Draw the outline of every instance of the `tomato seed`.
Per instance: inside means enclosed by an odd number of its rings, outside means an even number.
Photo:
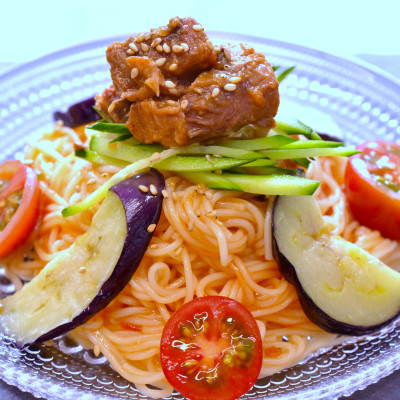
[[[193,375],[196,371],[197,373],[198,367],[195,367],[187,371],[188,376],[189,375]]]
[[[233,359],[231,354],[226,354],[223,359],[223,363],[227,365],[230,365],[231,364]]]
[[[187,368],[190,367],[191,367],[198,364],[198,361],[194,360],[186,360],[183,364],[183,366]]]
[[[17,210],[20,204],[22,197],[22,189],[11,194],[7,197],[6,202],[3,209],[1,210],[0,221],[0,231],[4,230],[7,225]]]
[[[214,377],[212,376],[208,376],[207,375],[206,380],[208,384],[212,384],[214,381]]]

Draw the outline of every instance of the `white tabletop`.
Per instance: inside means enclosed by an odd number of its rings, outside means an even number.
[[[131,0],[1,0],[0,37],[0,63],[22,63],[36,58],[42,55],[82,42],[114,35],[143,31],[165,24],[171,16],[194,16],[206,29],[242,33],[286,41],[314,48],[338,55],[346,56],[360,54],[389,55],[400,55],[400,0],[183,0],[167,1]]]

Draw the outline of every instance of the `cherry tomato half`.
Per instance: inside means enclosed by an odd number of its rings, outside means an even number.
[[[7,161],[0,166],[0,258],[7,256],[26,240],[34,228],[39,214],[40,192],[37,176],[34,170],[18,161]]]
[[[346,170],[345,179],[345,186],[346,194],[350,208],[355,218],[362,224],[372,229],[379,230],[383,236],[400,241],[400,146],[396,144],[382,141],[370,141],[356,147],[362,153],[352,156],[349,160]]]
[[[164,328],[161,340],[161,362],[164,373],[170,384],[182,394],[192,400],[231,400],[236,399],[249,390],[258,378],[262,363],[262,343],[258,326],[252,314],[242,305],[236,301],[222,296],[208,296],[193,300],[185,304],[172,315]]]

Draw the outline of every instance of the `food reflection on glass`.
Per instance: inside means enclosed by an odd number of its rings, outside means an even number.
[[[105,356],[118,373],[149,397],[168,397],[174,388],[190,399],[236,399],[249,390],[256,380],[295,364],[317,349],[325,348],[344,340],[338,335],[362,335],[376,331],[397,316],[400,304],[400,275],[393,268],[399,264],[399,180],[398,147],[391,143],[371,142],[354,149],[336,140],[324,140],[311,128],[294,119],[275,120],[279,104],[278,85],[293,68],[276,75],[264,55],[245,45],[216,47],[193,18],[172,18],[168,25],[108,46],[107,55],[113,84],[102,93],[55,115],[57,121],[54,130],[28,146],[23,160],[5,162],[0,169],[0,255],[17,292],[1,301],[0,329],[20,347],[46,341],[66,333],[83,346]],[[377,201],[366,202],[373,195]]]

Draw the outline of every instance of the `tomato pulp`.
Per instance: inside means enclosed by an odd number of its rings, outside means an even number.
[[[400,146],[394,143],[379,141],[370,141],[356,147],[362,153],[352,156],[349,160],[346,170],[345,179],[345,186],[346,194],[350,208],[355,218],[362,224],[372,229],[381,231],[383,236],[396,240],[400,240]]]
[[[242,305],[236,301],[222,296],[208,296],[193,300],[185,304],[172,315],[165,326],[161,340],[161,362],[164,373],[168,381],[182,394],[192,400],[209,400],[214,399],[225,400],[236,399],[249,390],[258,378],[262,363],[262,343],[258,326],[252,314]]]
[[[34,170],[18,161],[5,161],[0,167],[0,258],[7,256],[26,240],[34,228],[39,214],[40,192],[37,176]]]

